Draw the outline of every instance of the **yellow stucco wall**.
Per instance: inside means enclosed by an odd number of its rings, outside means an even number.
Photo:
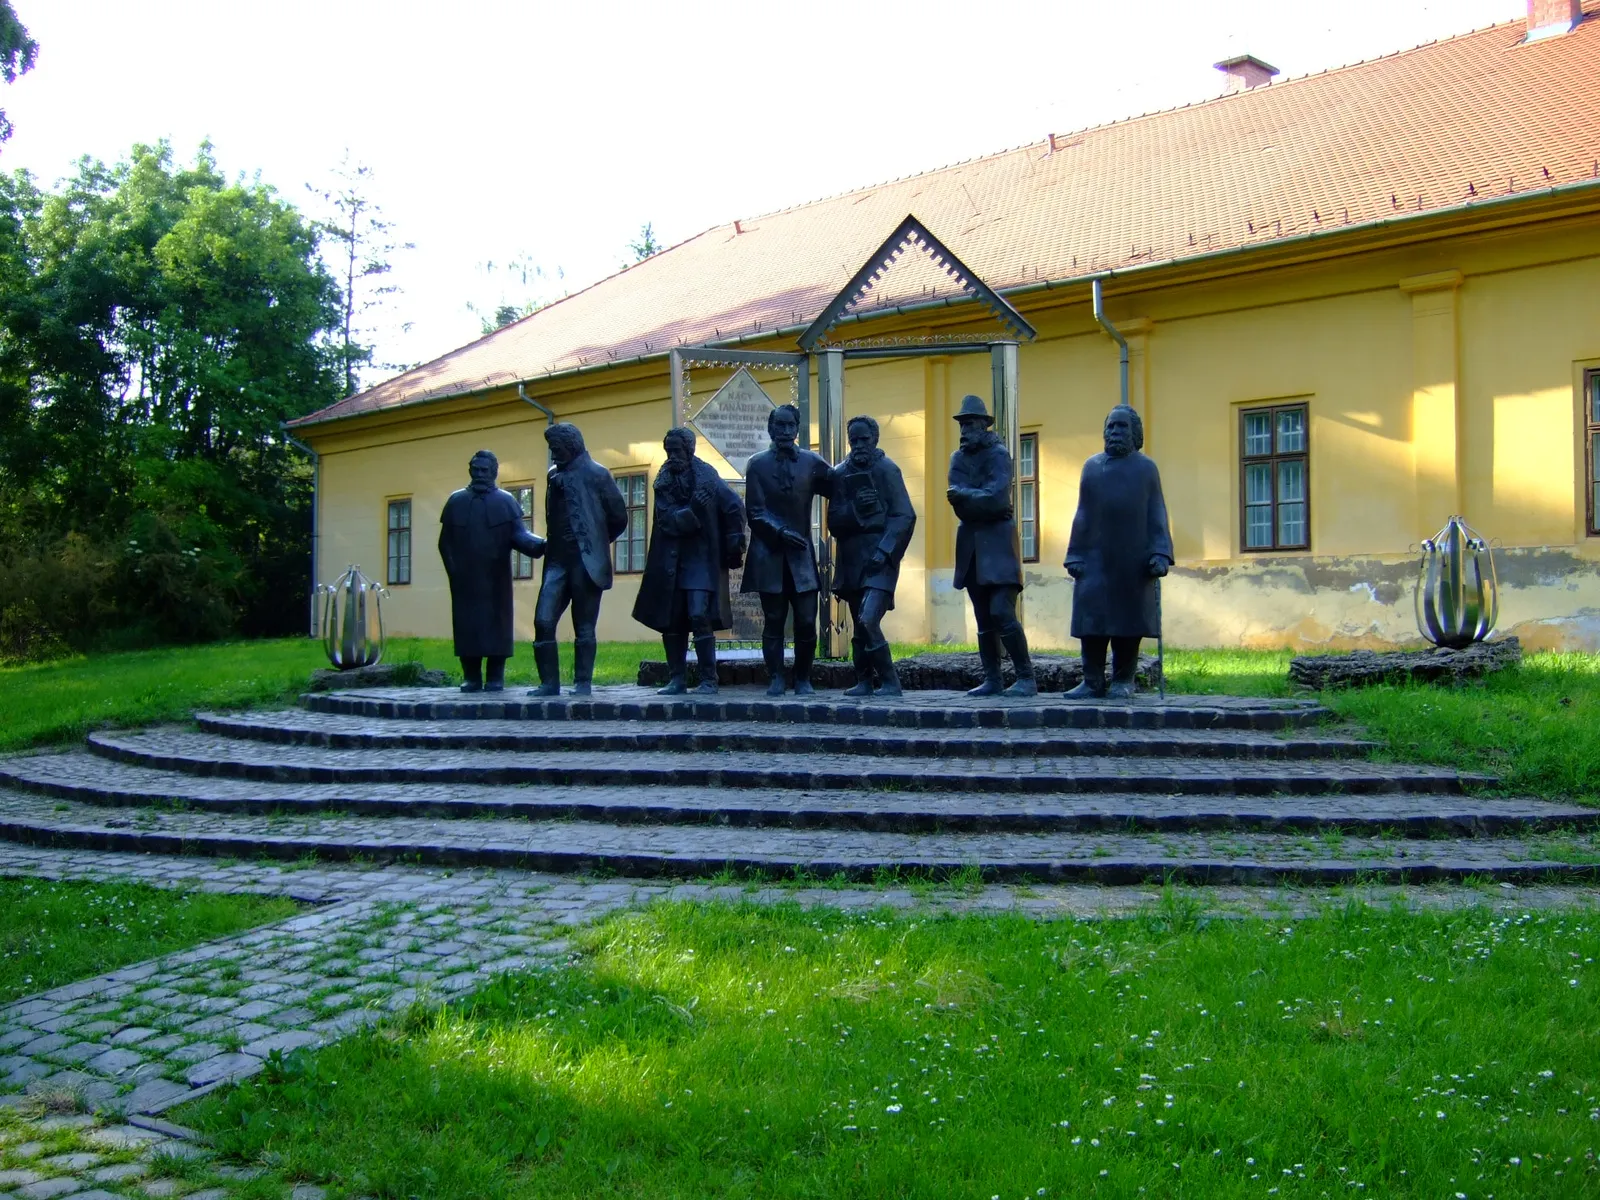
[[[1107,282],[1107,312],[1130,337],[1132,400],[1146,419],[1147,449],[1161,467],[1179,562],[1164,592],[1165,624],[1172,644],[1337,647],[1415,642],[1411,594],[1416,544],[1457,511],[1502,545],[1502,628],[1537,644],[1600,647],[1600,554],[1586,530],[1581,388],[1585,368],[1600,367],[1600,219],[1555,211],[1537,219],[1389,244],[1376,235],[1362,252],[1211,272],[1152,272]],[[544,469],[543,418],[508,390],[303,429],[323,457],[318,578],[329,579],[353,560],[382,570],[385,500],[411,495],[416,529],[413,583],[397,589],[386,610],[397,633],[447,634],[449,601],[434,546],[441,502],[465,481],[468,456],[485,445],[501,456],[501,485],[539,481]],[[1031,640],[1040,647],[1066,645],[1072,590],[1062,568],[1082,460],[1100,448],[1100,422],[1117,395],[1117,350],[1090,318],[1085,287],[1016,298],[1041,335],[1019,351],[1021,428],[1040,437],[1041,561],[1027,566],[1024,612]],[[952,414],[967,391],[990,398],[989,359],[980,355],[847,363],[845,412],[871,412],[882,424],[882,446],[900,465],[920,517],[887,630],[895,640],[970,641],[973,631],[964,596],[950,589],[954,524],[944,497],[946,462],[956,443]],[[1239,550],[1239,408],[1293,399],[1309,406],[1311,551],[1254,556]],[[529,391],[582,429],[593,456],[613,471],[657,469],[671,408],[666,367],[664,362],[529,384]],[[603,610],[600,635],[610,640],[649,637],[629,616],[639,577],[621,575]],[[869,322],[852,336],[957,330],[974,315],[945,309],[937,322]],[[529,637],[536,581],[518,584],[518,636]],[[695,370],[691,411],[727,376]],[[783,376],[758,375],[776,400],[788,398]],[[702,441],[701,456],[734,474]]]

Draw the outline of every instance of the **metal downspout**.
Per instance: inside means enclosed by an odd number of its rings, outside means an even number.
[[[528,395],[525,389],[525,383],[519,382],[517,386],[517,392],[519,399],[532,406],[545,415],[548,426],[557,423],[556,414],[548,407],[539,401]]]
[[[1117,343],[1119,347],[1120,403],[1125,406],[1129,405],[1129,347],[1124,337],[1106,317],[1103,310],[1102,280],[1099,276],[1092,280],[1092,294],[1093,314],[1096,320]]]
[[[318,551],[320,496],[320,454],[308,445],[295,438],[283,426],[282,432],[285,442],[310,456],[313,463],[313,492],[310,567],[309,619],[308,636],[315,638],[318,634],[317,605],[318,585]]]

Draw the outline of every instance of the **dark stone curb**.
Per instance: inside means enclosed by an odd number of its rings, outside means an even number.
[[[1257,706],[1155,703],[1127,705],[969,701],[968,707],[892,706],[887,702],[703,697],[646,701],[573,698],[520,698],[510,695],[489,699],[393,699],[332,692],[302,695],[300,702],[307,711],[348,714],[382,719],[453,720],[529,720],[736,721],[925,729],[1011,728],[1284,730],[1314,727],[1330,718],[1329,710],[1312,702]]]
[[[896,671],[903,688],[913,691],[964,691],[982,684],[984,675],[980,657],[974,652],[931,652],[896,661]],[[1082,663],[1079,657],[1036,652],[1031,657],[1037,685],[1042,693],[1062,693],[1082,682]],[[765,685],[769,677],[764,663],[760,659],[718,657],[716,674],[720,686]],[[816,688],[844,689],[857,682],[853,664],[834,660],[819,660],[813,664],[810,677]],[[646,687],[663,687],[671,677],[666,661],[645,659],[640,664],[636,683]],[[1135,680],[1140,688],[1152,690],[1159,686],[1162,671],[1154,655],[1141,654]],[[1007,687],[1016,680],[1014,666],[1008,658],[1002,661],[1002,676]],[[691,661],[686,668],[686,680],[691,687],[699,683],[699,668]],[[792,655],[785,666],[792,669]]]
[[[1409,838],[1539,833],[1600,827],[1600,809],[1548,805],[1549,811],[1515,811],[1513,802],[1462,800],[1454,806],[1431,800],[1426,808],[1399,798],[1376,798],[1368,812],[1318,812],[1315,796],[1297,808],[1224,803],[1208,805],[1194,799],[1152,812],[1149,793],[1097,794],[1088,802],[1013,801],[1009,810],[970,797],[970,807],[956,807],[947,796],[921,809],[886,793],[879,805],[830,804],[822,797],[807,797],[791,803],[750,803],[733,796],[709,796],[698,805],[652,801],[647,793],[627,800],[597,789],[595,799],[533,791],[518,799],[407,797],[401,791],[379,798],[331,792],[324,796],[166,796],[157,789],[141,790],[10,775],[5,782],[19,790],[99,807],[136,808],[173,798],[188,810],[245,815],[291,814],[300,815],[344,814],[364,818],[571,820],[626,825],[708,825],[739,828],[784,828],[896,833],[975,832],[1158,832],[1225,831],[1390,833]]]
[[[455,867],[476,866],[547,872],[609,872],[641,878],[698,877],[729,871],[742,876],[841,876],[852,881],[872,881],[885,866],[940,878],[971,870],[976,864],[934,855],[885,863],[812,858],[803,861],[779,855],[759,858],[699,855],[538,850],[507,846],[456,847],[387,841],[250,838],[213,835],[191,838],[131,831],[61,830],[8,822],[0,824],[0,837],[25,844],[145,853],[297,859],[307,854],[337,862],[352,859]],[[1587,882],[1600,878],[1600,865],[1509,861],[1380,863],[1337,861],[1272,863],[1249,859],[1195,861],[1152,855],[1146,858],[1107,858],[1073,862],[1033,860],[994,861],[977,866],[984,880],[995,882],[1028,881],[1125,885],[1167,880],[1189,884],[1305,885],[1435,883],[1477,880],[1518,883]]]
[[[1312,773],[1275,772],[1267,763],[1248,773],[1192,773],[1178,760],[1131,775],[1105,770],[1092,761],[1066,771],[1041,770],[1018,774],[987,773],[954,764],[914,763],[899,759],[861,760],[839,770],[797,765],[734,766],[693,762],[643,765],[601,754],[590,764],[552,765],[534,761],[503,764],[410,764],[361,765],[227,760],[130,746],[110,734],[90,734],[85,745],[92,754],[125,765],[218,779],[324,784],[353,783],[574,786],[851,790],[886,788],[901,791],[968,791],[978,793],[1080,794],[1110,791],[1172,795],[1311,795],[1332,792],[1349,795],[1404,794],[1457,795],[1467,786],[1495,787],[1495,778],[1438,769],[1343,763]]]
[[[1321,655],[1297,656],[1290,661],[1289,678],[1293,683],[1317,689],[1394,683],[1417,682],[1451,684],[1473,679],[1487,673],[1519,666],[1523,657],[1519,639],[1513,636],[1473,644],[1460,650],[1441,647],[1426,650],[1380,652],[1367,650]]]
[[[638,751],[701,753],[735,750],[778,754],[847,753],[879,757],[907,756],[928,758],[1163,757],[1289,760],[1361,758],[1375,751],[1377,743],[1350,738],[1318,737],[1241,741],[1180,730],[1175,738],[1119,737],[1116,730],[1087,729],[1068,735],[1043,733],[1027,740],[1006,740],[949,734],[922,737],[916,730],[881,734],[869,728],[816,729],[807,725],[806,732],[723,730],[710,725],[699,730],[647,725],[638,732],[604,733],[573,727],[575,723],[510,733],[478,733],[465,721],[459,731],[414,731],[375,726],[359,731],[265,722],[262,718],[200,713],[195,718],[200,729],[221,737],[276,744],[335,749],[432,749]]]

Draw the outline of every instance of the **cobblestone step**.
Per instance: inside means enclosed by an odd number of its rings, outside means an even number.
[[[596,687],[593,697],[536,698],[517,688],[495,695],[465,695],[454,689],[407,688],[346,690],[304,694],[299,701],[310,712],[421,720],[673,721],[698,720],[937,729],[1009,728],[1200,729],[1273,730],[1314,727],[1331,719],[1329,711],[1314,700],[1275,700],[1229,696],[1157,696],[1143,693],[1128,703],[1073,703],[1051,694],[1025,699],[1002,697],[972,700],[953,692],[909,692],[901,698],[850,700],[836,693],[804,698],[769,698],[757,688],[727,688],[711,697],[661,698],[651,689],[628,685]]]
[[[1170,879],[1191,883],[1393,883],[1479,879],[1514,882],[1600,879],[1600,842],[1591,834],[1568,839],[1464,838],[1409,840],[1331,834],[1323,838],[1271,833],[904,833],[485,820],[467,822],[398,817],[269,818],[188,812],[150,813],[142,827],[113,825],[104,809],[0,794],[0,837],[26,843],[94,849],[237,857],[353,859],[554,871],[607,871],[644,877],[713,875],[722,872],[872,879],[896,870],[946,875],[977,868],[988,879],[1124,884]]]
[[[573,819],[619,823],[690,824],[901,831],[1219,829],[1383,831],[1413,837],[1548,831],[1600,827],[1600,809],[1526,799],[1412,794],[1323,794],[1306,796],[1166,795],[1132,792],[975,794],[969,791],[770,790],[675,787],[628,789],[588,785],[563,787],[284,783],[212,778],[137,767],[75,752],[12,759],[3,774],[18,789],[86,804],[138,808],[174,801],[194,810],[259,815],[337,813],[374,817]],[[148,818],[137,813],[107,822],[128,826]]]
[[[550,786],[594,785],[620,788],[693,787],[724,789],[820,789],[951,790],[981,793],[1068,793],[1116,791],[1194,795],[1459,793],[1465,784],[1493,786],[1496,780],[1443,768],[1342,760],[1273,761],[1123,757],[1049,759],[988,757],[958,760],[828,753],[780,756],[753,751],[721,751],[692,757],[672,752],[429,750],[342,750],[254,743],[173,727],[90,734],[86,744],[92,754],[131,765],[209,777],[280,782],[341,783],[536,784]]]
[[[939,732],[883,727],[834,727],[790,726],[768,722],[687,720],[673,723],[618,720],[552,723],[494,719],[465,721],[391,719],[289,710],[233,714],[197,713],[200,729],[227,738],[335,749],[438,749],[631,751],[646,750],[698,753],[737,750],[775,754],[851,753],[887,757],[900,755],[951,759],[971,757],[1069,757],[1100,756],[1273,759],[1354,758],[1370,756],[1377,744],[1348,736],[1224,730],[1073,729],[979,729]]]

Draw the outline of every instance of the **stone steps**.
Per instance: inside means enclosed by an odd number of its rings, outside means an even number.
[[[1376,744],[1349,736],[1221,730],[1073,729],[973,729],[938,733],[889,727],[836,727],[792,726],[767,722],[690,720],[667,722],[612,720],[555,723],[500,719],[457,720],[376,719],[357,715],[286,710],[238,714],[197,713],[199,729],[224,738],[331,749],[410,750],[579,751],[709,753],[734,750],[777,755],[840,753],[946,759],[1023,757],[1044,758],[1103,756],[1290,760],[1370,757]]]
[[[1317,838],[1277,833],[1129,833],[1011,832],[918,834],[823,830],[487,820],[465,822],[401,817],[275,818],[214,813],[146,811],[139,822],[120,820],[104,809],[0,791],[0,836],[17,842],[91,849],[237,857],[358,859],[556,871],[607,871],[636,876],[774,875],[863,880],[902,870],[940,877],[972,870],[991,880],[1069,881],[1114,884],[1149,882],[1297,884],[1588,880],[1600,877],[1600,852],[1581,859],[1531,840],[1510,837],[1415,840],[1329,835]]]
[[[976,757],[961,760],[817,752],[779,756],[758,751],[722,751],[691,756],[669,751],[552,751],[331,749],[245,741],[171,726],[139,731],[94,733],[85,742],[91,754],[133,766],[213,778],[279,782],[490,785],[607,786],[617,788],[696,787],[710,789],[873,789],[893,791],[955,790],[982,793],[1076,793],[1114,791],[1169,795],[1458,794],[1465,784],[1492,788],[1497,780],[1437,767],[1321,759],[1290,761],[1127,757],[1066,758]]]
[[[1339,831],[1421,837],[1547,832],[1600,826],[1600,809],[1533,800],[1406,793],[1243,796],[1230,791],[1209,795],[1167,795],[1131,792],[981,794],[970,791],[902,791],[658,787],[634,789],[587,785],[553,787],[367,783],[301,783],[224,779],[139,767],[75,751],[19,757],[0,764],[0,778],[20,790],[90,805],[136,809],[175,802],[188,810],[237,814],[344,814],[378,818],[574,820],[628,824],[694,824],[752,828],[819,828],[889,832],[1056,830],[1063,831],[1197,830]],[[139,816],[108,819],[126,827]]]
[[[652,689],[633,686],[598,687],[593,697],[536,698],[517,688],[496,694],[465,695],[453,689],[381,688],[307,693],[300,700],[309,712],[409,720],[630,721],[728,721],[930,729],[1095,729],[1199,729],[1272,730],[1312,728],[1331,719],[1328,710],[1313,700],[1273,700],[1228,696],[1171,696],[1165,700],[1144,693],[1125,704],[1069,702],[1052,693],[1027,699],[1001,697],[973,700],[946,692],[909,692],[902,698],[850,700],[837,693],[820,693],[810,698],[767,698],[760,689],[726,688],[712,697],[659,698]]]

